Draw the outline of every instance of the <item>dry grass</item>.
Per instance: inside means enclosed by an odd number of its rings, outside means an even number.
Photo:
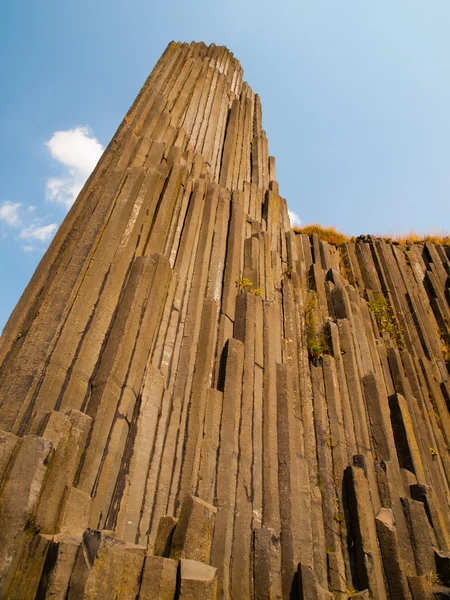
[[[318,223],[316,224],[310,224],[300,228],[296,227],[293,228],[294,232],[309,235],[317,234],[319,238],[333,245],[339,246],[352,239],[345,234],[336,230],[333,226],[324,227]]]
[[[409,232],[398,234],[391,234],[384,236],[376,236],[388,241],[395,242],[402,245],[411,244],[430,242],[434,244],[445,245],[450,245],[450,232],[442,230],[437,231],[433,230],[431,232],[424,234],[420,234],[411,229]]]
[[[450,232],[442,230],[437,231],[433,230],[425,234],[420,234],[412,230],[408,232],[399,234],[377,235],[373,237],[403,245],[429,242],[446,246],[450,245]],[[310,235],[316,234],[319,238],[335,246],[340,246],[346,242],[355,241],[355,238],[338,231],[332,226],[325,227],[318,223],[307,225],[303,227],[294,227],[293,230],[296,233]]]

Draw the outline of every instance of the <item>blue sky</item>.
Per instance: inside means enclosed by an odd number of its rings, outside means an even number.
[[[87,172],[114,132],[169,40],[198,41],[227,45],[243,65],[246,80],[261,97],[270,153],[276,157],[280,191],[303,223],[314,222],[333,225],[351,235],[450,229],[450,6],[449,0],[307,0],[270,2],[266,0],[191,1],[95,0],[19,0],[1,4],[0,22],[0,330],[5,323]]]

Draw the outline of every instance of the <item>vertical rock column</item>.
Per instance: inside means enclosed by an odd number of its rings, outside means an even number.
[[[450,383],[450,268],[448,248],[433,243],[400,245],[365,236],[338,247],[290,229],[287,205],[280,193],[262,122],[261,101],[244,80],[241,65],[225,47],[171,42],[156,65],[65,220],[3,331],[0,346],[0,596],[23,598],[104,598],[168,600],[257,600],[299,598],[426,598],[447,584],[450,543]]]

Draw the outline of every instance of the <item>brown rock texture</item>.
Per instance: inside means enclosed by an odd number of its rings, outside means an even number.
[[[0,345],[0,598],[203,600],[383,599],[448,597],[450,581],[450,379],[450,250],[430,243],[404,246],[368,236],[337,246],[290,230],[286,201],[279,195],[274,158],[269,156],[259,98],[244,81],[241,65],[225,47],[170,42],[65,220],[4,329]]]

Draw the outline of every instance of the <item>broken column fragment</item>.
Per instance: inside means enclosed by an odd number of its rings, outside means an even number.
[[[200,561],[208,564],[210,559],[211,547],[217,509],[198,498],[191,495],[187,495],[182,504],[179,518],[174,530],[171,543],[170,557],[176,560],[183,558]]]

